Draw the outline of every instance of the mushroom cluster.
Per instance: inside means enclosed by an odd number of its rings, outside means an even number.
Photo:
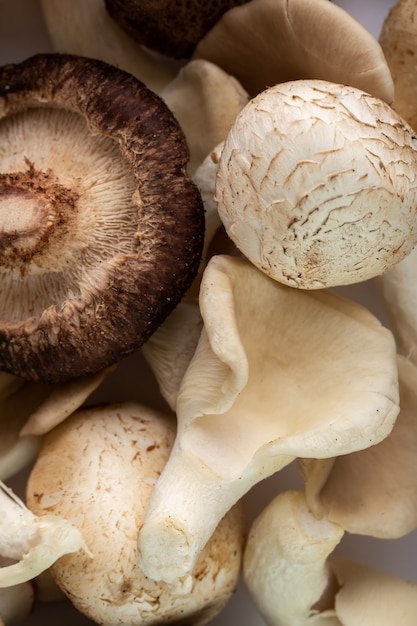
[[[417,168],[416,107],[405,84],[408,70],[400,55],[417,44],[401,34],[417,8],[416,1],[401,0],[386,17],[380,42],[345,10],[327,0],[238,0],[170,3],[127,0],[40,0],[53,50],[0,68],[0,446],[0,557],[0,618],[7,626],[31,611],[35,598],[69,599],[75,609],[97,624],[207,624],[224,610],[240,580],[265,623],[272,626],[372,626],[395,621],[410,626],[417,622],[417,585],[336,554],[346,534],[395,540],[417,530],[417,336],[415,262],[417,235]],[[301,489],[280,489],[252,523],[245,496],[257,485],[293,464],[297,466]],[[390,323],[389,328],[367,307],[337,289],[348,285],[377,288]],[[135,389],[111,401],[106,385],[126,364]],[[5,483],[26,469],[22,499]],[[149,369],[156,391],[149,403],[141,369]]]

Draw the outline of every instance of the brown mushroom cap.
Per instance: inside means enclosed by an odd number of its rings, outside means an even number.
[[[191,56],[198,42],[229,8],[243,4],[249,0],[213,0],[205,1],[201,0],[172,2],[168,0],[105,0],[106,7],[110,15],[128,34],[141,43],[163,54],[176,58],[186,58]]]
[[[198,270],[204,235],[204,213],[200,193],[185,172],[189,152],[183,134],[172,113],[160,98],[132,76],[100,61],[70,55],[44,54],[0,69],[0,268],[0,369],[28,379],[57,382],[94,373],[123,358],[142,345],[177,304]]]

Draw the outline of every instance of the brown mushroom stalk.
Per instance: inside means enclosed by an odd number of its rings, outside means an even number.
[[[0,283],[2,294],[0,306],[0,369],[24,378],[54,383],[96,374],[130,354],[144,343],[180,300],[198,271],[204,238],[204,214],[200,193],[186,173],[188,150],[181,128],[162,99],[129,74],[100,61],[68,55],[37,55],[20,64],[7,66],[0,70],[0,203],[2,209],[0,223]]]

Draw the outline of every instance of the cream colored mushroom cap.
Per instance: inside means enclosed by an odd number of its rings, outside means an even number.
[[[58,561],[52,569],[56,581],[80,611],[98,623],[130,625],[180,623],[206,624],[222,609],[236,586],[240,570],[244,529],[242,507],[236,507],[221,522],[193,572],[191,588],[179,590],[147,579],[136,564],[136,540],[148,500],[154,485],[168,457],[175,435],[175,420],[134,402],[81,410],[49,433],[29,480],[27,493],[28,505],[40,515],[47,513],[59,514],[79,527],[92,554],[92,558],[78,553]]]
[[[250,101],[237,117],[226,139],[220,160],[216,183],[216,196],[220,216],[231,239],[246,257],[260,269],[276,280],[291,286],[312,289],[355,283],[383,273],[410,253],[417,240],[416,216],[417,194],[416,138],[410,126],[384,102],[355,88],[321,81],[298,80],[269,88]]]
[[[237,78],[252,96],[275,84],[298,79],[321,79],[355,86],[391,103],[394,96],[392,77],[380,45],[373,35],[347,11],[327,0],[252,0],[239,7],[235,7],[226,12],[197,45],[195,57],[212,61]]]

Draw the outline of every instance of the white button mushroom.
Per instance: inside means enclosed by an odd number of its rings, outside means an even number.
[[[411,127],[386,103],[355,88],[321,81],[298,80],[269,88],[251,100],[237,117],[227,137],[221,154],[216,184],[216,196],[220,216],[230,237],[243,254],[269,276],[290,286],[312,289],[359,282],[383,273],[410,253],[417,240],[416,214],[417,198],[417,140]]]
[[[204,326],[194,352],[192,342],[181,342],[184,331],[171,340],[167,349],[153,356],[163,360],[164,366],[155,369],[156,374],[174,378],[181,385],[176,394],[170,389],[178,420],[178,434],[168,461],[152,493],[138,541],[140,565],[149,577],[172,582],[189,574],[201,549],[226,511],[257,482],[282,468],[296,457],[322,458],[351,452],[375,444],[389,434],[399,411],[395,343],[391,333],[368,311],[361,306],[325,290],[311,291],[295,290],[272,280],[244,259],[224,256],[211,257],[204,273],[200,293],[200,305]],[[185,348],[190,349],[189,364],[182,377],[175,378],[176,363],[184,372]],[[180,326],[171,324],[173,332]]]
[[[136,403],[125,403],[88,408],[78,411],[48,434],[28,482],[27,501],[30,508],[40,516],[54,514],[72,521],[83,534],[93,557],[81,552],[60,559],[51,569],[56,582],[79,610],[99,624],[206,624],[222,609],[235,589],[240,572],[245,529],[242,506],[237,504],[220,523],[194,568],[189,587],[172,588],[147,579],[137,564],[136,554],[137,536],[150,495],[168,457],[175,435],[175,422],[173,418]],[[164,560],[164,546],[160,546],[153,557]]]

